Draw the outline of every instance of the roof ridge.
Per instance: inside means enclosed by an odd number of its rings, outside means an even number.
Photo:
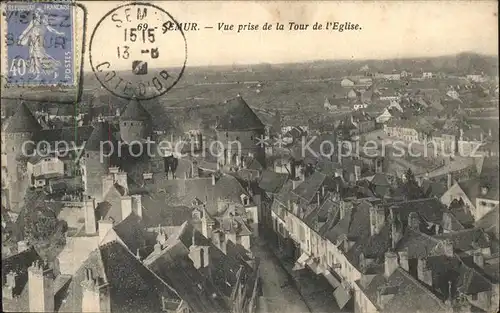
[[[464,262],[461,256],[460,255],[456,255],[459,260],[463,266],[467,268],[470,271],[480,276],[491,284],[495,284],[497,283],[493,281],[486,275],[484,275],[475,268],[470,266]]]
[[[411,230],[409,230],[419,234],[424,237],[431,240],[436,243],[439,243],[443,241],[444,240],[440,240],[434,237],[419,231]]]
[[[399,273],[403,274],[406,278],[410,280],[422,290],[435,300],[440,304],[442,308],[448,308],[448,306],[433,292],[426,287],[419,281],[412,276],[400,267],[397,268],[397,269]]]
[[[124,247],[127,252],[136,260],[140,263],[142,267],[144,267],[147,271],[151,273],[173,292],[181,299],[182,299],[175,289],[162,279],[147,266],[142,262],[136,258],[136,254],[135,256],[126,245],[120,242],[115,240],[106,244],[107,245],[111,245],[109,244],[116,242],[121,245],[120,246]]]

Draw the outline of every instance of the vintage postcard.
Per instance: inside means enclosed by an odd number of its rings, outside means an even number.
[[[498,6],[496,1],[1,1],[0,25],[2,274],[2,312],[286,313],[447,313],[498,312],[500,299]]]

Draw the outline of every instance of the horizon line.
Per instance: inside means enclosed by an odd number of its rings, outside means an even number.
[[[447,54],[431,56],[413,56],[403,57],[371,58],[333,59],[316,59],[297,61],[275,62],[268,62],[264,61],[256,63],[231,63],[211,64],[207,64],[189,65],[189,59],[186,63],[186,67],[215,67],[248,66],[271,65],[281,65],[304,64],[308,64],[320,62],[360,62],[383,61],[405,60],[430,59],[441,58],[446,57],[450,57],[469,54],[471,55],[475,55],[480,57],[495,58],[498,60],[499,56],[494,54],[481,53],[472,51],[464,51],[451,54]],[[88,69],[83,72],[94,72],[90,69]],[[163,67],[151,67],[154,68],[160,68],[169,67],[168,65]],[[127,71],[127,69],[123,69],[122,71]],[[176,66],[175,68],[181,68]]]

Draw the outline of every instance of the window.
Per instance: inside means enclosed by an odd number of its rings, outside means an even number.
[[[122,124],[125,126],[128,124],[125,122]]]
[[[478,299],[478,294],[472,294],[472,301],[477,301]]]

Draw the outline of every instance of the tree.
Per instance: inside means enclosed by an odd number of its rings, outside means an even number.
[[[406,178],[405,182],[403,183],[403,187],[405,194],[409,200],[419,199],[424,197],[424,194],[417,182],[414,174],[410,168],[409,167],[405,174],[405,178]]]
[[[54,213],[48,210],[36,209],[32,212],[27,213],[24,219],[24,231],[25,239],[31,242],[49,240],[56,230],[58,225],[58,220]]]

